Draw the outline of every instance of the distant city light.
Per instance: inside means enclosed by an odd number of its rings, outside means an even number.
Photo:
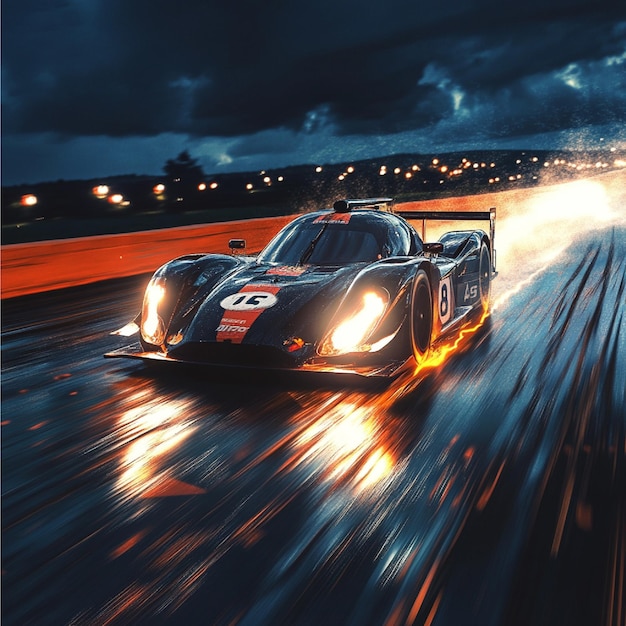
[[[475,161],[470,157],[449,156],[427,157],[423,160],[397,160],[398,167],[381,164],[363,164],[359,162],[348,165],[334,165],[326,173],[325,166],[309,165],[309,176],[314,171],[336,181],[344,181],[359,168],[359,175],[384,177],[390,174],[397,176],[396,183],[404,177],[406,190],[421,181],[423,185],[422,190],[430,189],[437,184],[454,187],[462,181],[463,176],[468,168],[478,179],[479,169],[490,168],[494,170],[489,176],[481,177],[475,182],[491,186],[491,191],[495,191],[508,181],[511,188],[521,185],[528,185],[541,179],[540,167],[552,169],[553,174],[564,178],[588,176],[608,170],[626,168],[626,157],[623,149],[612,147],[606,146],[604,152],[588,159],[581,154],[570,157],[568,152],[542,160],[542,152],[518,152],[507,157],[510,169],[505,173],[506,164],[502,163]],[[96,184],[87,182],[82,193],[83,197],[96,197],[111,204],[110,213],[119,212],[132,203],[121,193],[113,192],[108,184]],[[239,192],[258,192],[272,185],[283,188],[284,176],[278,176],[273,170],[271,175],[264,170],[255,170],[248,174],[250,182],[242,185]],[[152,206],[162,205],[166,198],[178,202],[183,202],[183,197],[177,197],[170,182],[154,184],[154,180],[165,180],[159,176],[147,183],[147,192],[152,191]],[[32,189],[37,193],[17,194],[11,201],[11,207],[31,207],[44,204],[48,206],[45,195],[40,194],[37,187]],[[210,189],[215,191],[221,184],[209,178],[209,182],[193,183],[200,192]],[[385,188],[393,185],[393,180],[385,179],[378,182]],[[139,210],[143,210],[145,200],[132,202]],[[30,211],[23,210],[24,215],[38,215]],[[431,172],[427,176],[416,172]]]

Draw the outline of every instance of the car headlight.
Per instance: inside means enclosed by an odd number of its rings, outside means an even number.
[[[370,351],[372,347],[367,341],[376,329],[386,310],[389,300],[387,292],[369,291],[362,295],[354,310],[346,316],[343,320],[336,324],[326,336],[320,347],[320,355],[325,356],[335,356],[355,352],[365,352]]]
[[[163,300],[165,296],[165,287],[162,281],[157,278],[153,278],[148,285],[145,292],[143,303],[141,323],[141,331],[143,339],[147,342],[154,345],[162,345],[165,337],[165,328],[163,320],[159,314],[159,305]]]

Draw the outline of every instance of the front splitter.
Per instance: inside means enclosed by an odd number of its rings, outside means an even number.
[[[249,365],[245,363],[227,364],[217,362],[174,358],[163,352],[149,352],[142,349],[141,344],[139,342],[105,353],[104,358],[120,358],[133,359],[151,363],[164,363],[203,366],[228,370],[236,370],[245,369],[252,370],[273,371],[285,373],[310,373],[334,375],[349,376],[372,379],[393,379],[408,367],[409,360],[392,362],[383,366],[337,366],[324,363],[306,364],[296,368],[262,367]]]

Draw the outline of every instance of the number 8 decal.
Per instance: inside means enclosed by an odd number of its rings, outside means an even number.
[[[439,290],[439,312],[441,323],[446,324],[450,319],[452,315],[453,305],[452,299],[451,280],[449,276],[441,280]]]

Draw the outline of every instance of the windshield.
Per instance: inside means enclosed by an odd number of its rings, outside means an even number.
[[[408,253],[411,246],[409,234],[401,229],[392,228],[384,220],[355,219],[354,214],[349,222],[334,223],[330,221],[310,220],[297,220],[288,226],[271,241],[259,257],[259,261],[289,265],[307,264],[320,265],[341,265],[349,263],[370,262],[389,256]]]

